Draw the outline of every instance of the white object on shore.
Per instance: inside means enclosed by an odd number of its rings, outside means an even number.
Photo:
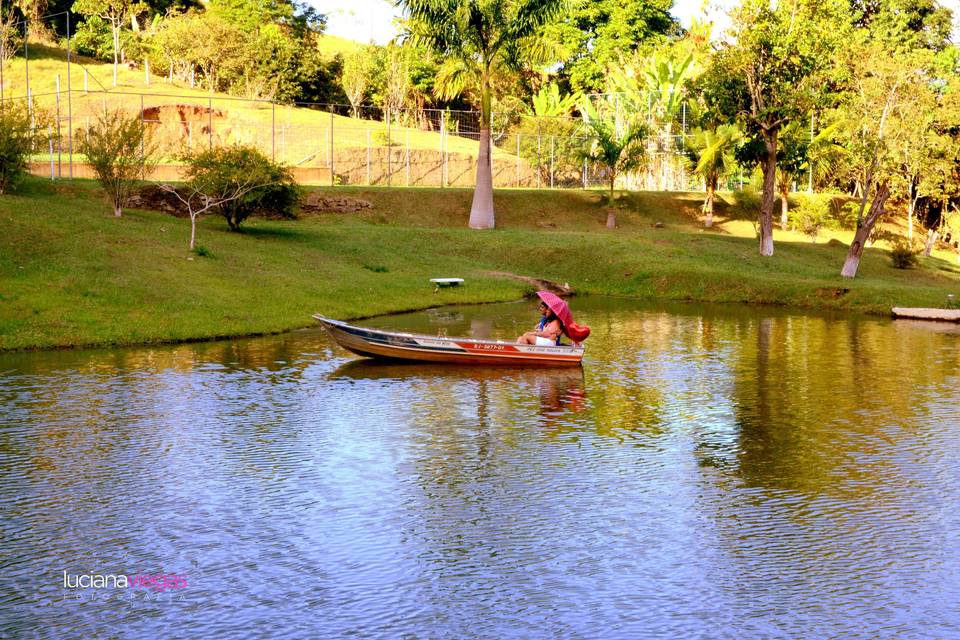
[[[464,278],[434,278],[429,281],[435,285],[435,292],[439,290],[439,288],[444,287],[451,287],[458,286],[464,282]]]
[[[904,318],[941,321],[960,322],[960,309],[926,308],[907,308],[895,307],[891,310],[895,318]]]

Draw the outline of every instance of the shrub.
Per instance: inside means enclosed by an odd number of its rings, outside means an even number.
[[[832,197],[812,194],[796,194],[797,205],[790,212],[791,222],[797,230],[811,238],[814,243],[821,229],[836,226],[837,221],[831,214],[831,207]]]
[[[9,192],[26,173],[29,156],[35,147],[42,142],[43,136],[38,133],[46,126],[40,123],[46,121],[45,114],[34,109],[32,115],[26,103],[17,101],[9,101],[0,105],[0,195]]]
[[[890,250],[890,254],[893,266],[898,269],[907,269],[917,265],[917,252],[909,241],[901,238],[894,242]]]
[[[186,154],[183,158],[186,164],[185,177],[200,192],[209,194],[238,193],[242,196],[223,200],[216,208],[226,220],[231,230],[237,231],[245,220],[252,215],[286,218],[293,218],[300,195],[298,188],[289,169],[273,162],[256,147],[238,145],[229,147],[215,147]]]
[[[144,178],[154,163],[157,147],[149,129],[145,125],[139,113],[129,114],[120,109],[103,111],[92,125],[80,136],[79,149],[86,157],[113,206],[115,215],[119,217],[137,182]]]
[[[375,131],[372,137],[374,142],[379,146],[398,146],[402,143],[396,138],[395,134],[389,137],[386,131]]]

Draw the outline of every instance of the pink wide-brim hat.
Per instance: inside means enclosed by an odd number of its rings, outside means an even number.
[[[585,326],[574,323],[572,314],[567,303],[558,296],[548,291],[542,290],[535,293],[553,312],[561,322],[563,326],[564,332],[572,341],[579,343],[586,339],[590,333],[590,328]]]

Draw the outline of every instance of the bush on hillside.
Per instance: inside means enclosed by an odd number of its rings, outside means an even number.
[[[154,164],[158,146],[139,113],[127,113],[120,109],[110,111],[106,110],[99,114],[94,122],[79,138],[79,149],[86,157],[113,206],[115,216],[120,216],[138,181],[143,180]]]
[[[47,114],[35,108],[32,111],[24,101],[6,101],[0,108],[0,195],[7,194],[27,172],[28,160],[31,153],[45,141],[45,137],[39,132],[46,131]]]
[[[196,151],[182,156],[186,166],[185,179],[203,193],[241,193],[239,197],[227,199],[216,207],[226,220],[230,229],[236,231],[246,219],[253,215],[269,217],[295,218],[295,209],[299,201],[300,192],[289,169],[273,162],[256,147],[237,145],[226,147],[217,147]]]
[[[797,204],[789,213],[792,226],[815,242],[820,231],[825,228],[835,228],[840,223],[832,213],[832,196],[828,195],[806,194],[796,194]]]
[[[893,244],[890,250],[890,255],[893,266],[898,269],[906,269],[914,267],[918,264],[917,253],[909,240],[902,238],[898,238]]]

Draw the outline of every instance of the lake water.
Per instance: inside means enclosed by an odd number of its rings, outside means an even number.
[[[574,298],[575,319],[593,328],[582,370],[526,370],[385,364],[356,360],[316,329],[254,339],[143,348],[0,355],[0,530],[3,549],[0,576],[0,637],[198,637],[568,638],[717,637],[943,638],[960,636],[960,339],[955,326],[801,314],[784,310],[688,306],[654,307],[624,300]],[[511,339],[536,321],[534,302],[441,309],[364,321],[368,326]],[[85,588],[92,576],[114,576],[109,587]]]

